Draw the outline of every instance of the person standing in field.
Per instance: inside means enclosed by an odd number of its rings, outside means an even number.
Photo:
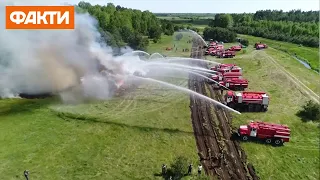
[[[198,175],[201,175],[202,167],[201,163],[200,165],[199,163],[198,170]]]
[[[188,167],[188,175],[191,175],[192,171],[192,165],[191,163]]]
[[[163,176],[166,175],[167,171],[167,167],[164,163],[162,166],[162,174]]]
[[[29,171],[27,170],[24,171],[24,175],[26,179],[27,180],[29,180],[29,176],[28,178],[29,174]]]

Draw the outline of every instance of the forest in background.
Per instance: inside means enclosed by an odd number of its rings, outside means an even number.
[[[171,21],[176,24],[203,25],[213,27],[227,28],[230,30],[240,34],[244,34],[276,40],[295,43],[311,47],[319,47],[319,11],[310,11],[292,10],[288,12],[284,12],[280,10],[261,10],[254,13],[247,13],[215,14],[204,13],[199,16],[196,14],[180,14],[182,13],[177,14],[173,13],[167,14],[163,13],[158,17],[162,19],[164,18]]]
[[[149,44],[149,38],[156,44],[161,39],[161,34],[172,35],[176,31],[183,28],[188,28],[193,29],[190,27],[186,27],[182,25],[176,25],[172,22],[168,20],[164,19],[158,19],[154,14],[149,11],[143,11],[117,6],[109,2],[106,6],[94,5],[94,6],[87,2],[83,1],[79,2],[77,7],[79,12],[87,12],[98,20],[99,26],[98,27],[104,41],[109,45],[115,47],[122,47],[127,45],[134,49],[145,50]]]
[[[309,11],[305,12],[300,10],[294,10],[287,12],[280,11],[274,10],[262,10],[252,14],[230,14],[232,23],[231,21],[228,28],[240,34],[246,34],[276,40],[290,42],[307,46],[312,47],[319,47],[319,11]],[[230,16],[226,14],[222,16]],[[210,25],[214,25],[214,23]]]

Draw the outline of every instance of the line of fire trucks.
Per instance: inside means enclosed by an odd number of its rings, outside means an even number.
[[[224,96],[226,105],[237,110],[241,112],[266,112],[268,109],[270,98],[265,92],[255,91],[245,91],[246,88],[248,88],[248,80],[242,77],[242,69],[235,64],[219,64],[209,68],[214,71],[210,76],[211,81],[206,81],[209,83],[217,90],[228,90]],[[249,139],[254,139],[263,140],[265,143],[270,144],[272,143],[277,146],[281,145],[285,142],[289,142],[291,129],[288,126],[279,124],[269,123],[258,121],[254,122],[252,121],[247,125],[241,125],[238,129],[237,134],[243,141],[247,141]],[[263,44],[261,43],[256,43],[254,47],[258,50],[259,49],[267,48],[267,45]],[[241,49],[237,46],[233,46],[226,51],[234,50],[231,51],[238,51],[234,49]],[[216,44],[216,47],[222,48],[221,44]],[[214,43],[210,44],[213,45]]]
[[[242,47],[241,45],[237,46],[233,46],[230,48],[225,50],[223,44],[216,41],[210,41],[210,43],[205,52],[205,55],[209,55],[218,57],[219,58],[233,58],[235,55],[235,51],[239,51],[243,48]]]
[[[205,52],[205,55],[209,55],[218,57],[219,58],[231,58],[235,57],[236,53],[234,52],[238,51],[241,51],[245,46],[241,44],[234,46],[231,47],[227,49],[224,49],[224,46],[222,42],[214,41],[210,40],[210,43]],[[255,43],[254,48],[257,50],[268,48],[268,46],[267,45],[260,42],[256,42],[258,43]]]
[[[228,106],[235,109],[240,111],[255,112],[265,112],[268,110],[269,100],[269,96],[264,92],[251,92],[243,91],[249,87],[248,86],[249,81],[243,78],[242,71],[241,67],[240,67],[235,64],[217,64],[209,69],[213,71],[209,78],[208,83],[212,84],[213,88],[223,90],[228,90],[225,96],[225,100]],[[234,91],[241,91],[243,92],[236,92]]]

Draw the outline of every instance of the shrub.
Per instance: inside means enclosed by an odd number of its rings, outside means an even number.
[[[175,160],[171,165],[171,171],[174,177],[174,179],[181,179],[186,172],[187,168],[189,164],[188,165],[188,160],[187,158],[182,156],[178,156]]]
[[[175,37],[177,41],[179,41],[183,38],[183,34],[182,33],[178,33]]]
[[[320,119],[320,106],[319,104],[314,102],[310,100],[304,105],[303,105],[301,110],[299,111],[298,111],[297,115],[303,119],[305,121],[319,121]]]
[[[235,42],[236,40],[236,33],[225,28],[216,27],[210,28],[211,27],[206,27],[204,30],[203,35],[205,40],[213,39],[214,40],[228,42]]]
[[[246,39],[241,39],[240,42],[242,45],[247,46],[249,45],[249,41]]]
[[[261,63],[260,58],[257,63],[257,66],[261,66]]]

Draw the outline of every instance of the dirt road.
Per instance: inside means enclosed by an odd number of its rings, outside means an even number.
[[[246,156],[244,152],[236,141],[231,140],[231,136],[232,132],[231,127],[231,120],[232,118],[230,113],[224,109],[211,104],[204,100],[202,100],[195,96],[191,95],[190,98],[190,105],[192,121],[199,157],[202,164],[207,175],[213,178],[214,177],[225,180],[233,179],[237,180],[254,179],[259,179],[255,173],[251,165],[249,165],[249,170],[246,161]],[[211,85],[206,84],[204,79],[190,74],[188,85],[190,89],[219,101],[224,102],[219,91],[214,91]],[[201,49],[202,41],[194,40],[191,55],[192,58],[203,59],[204,49]],[[206,63],[197,62],[192,64],[195,65],[208,68]]]

